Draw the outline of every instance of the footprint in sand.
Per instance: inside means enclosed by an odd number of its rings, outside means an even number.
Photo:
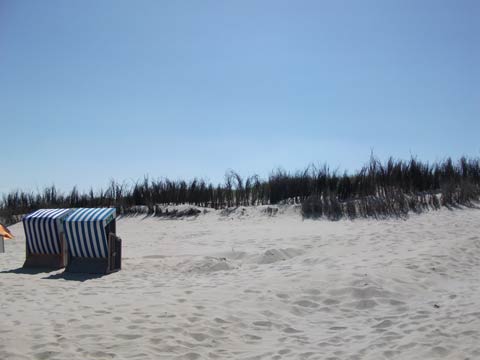
[[[283,332],[290,334],[300,333],[303,331],[290,327],[286,327],[288,328],[283,329]]]
[[[328,305],[336,305],[340,303],[340,301],[335,299],[332,299],[328,298],[323,301],[323,304]]]
[[[200,359],[201,357],[201,355],[197,353],[190,352],[188,353],[187,353],[178,357],[178,359],[193,360]]]
[[[142,337],[142,335],[132,334],[118,334],[114,337],[124,340],[132,340],[137,339]]]
[[[253,322],[253,325],[263,327],[271,327],[272,325],[273,324],[269,321],[257,321]]]
[[[373,326],[373,328],[379,328],[384,329],[382,328],[387,328],[393,325],[393,323],[392,321],[387,319],[388,320],[383,320],[383,321]]]
[[[371,309],[378,305],[378,303],[377,302],[373,300],[368,299],[366,300],[360,300],[349,304],[350,306],[355,308],[359,310],[362,310]]]
[[[433,357],[437,358],[440,357],[444,357],[448,355],[449,353],[449,351],[445,348],[440,346],[436,346],[432,348],[431,351],[430,351],[433,356]]]
[[[83,352],[82,354],[85,358],[102,359],[112,359],[116,357],[117,356],[113,353],[109,353],[102,351],[95,351],[93,352]]]
[[[262,337],[255,335],[250,334],[246,334],[242,336],[245,340],[250,341],[257,341],[262,340]]]
[[[215,318],[214,320],[215,322],[221,324],[225,324],[229,322],[221,318]]]
[[[163,338],[158,338],[154,337],[156,338],[152,338],[149,340],[152,344],[157,345],[165,341],[164,340]]]
[[[311,295],[320,295],[322,292],[318,289],[312,288],[314,289],[309,289],[304,292]]]
[[[338,326],[333,326],[335,327],[331,327],[328,329],[335,331],[346,330],[347,328],[348,327]]]
[[[293,303],[295,304],[303,307],[310,308],[316,308],[320,305],[319,304],[309,300],[300,300]]]
[[[52,358],[60,354],[59,352],[51,351],[43,351],[45,352],[41,352],[34,355],[35,359],[42,360],[47,360]]]
[[[207,334],[201,333],[192,333],[189,335],[197,341],[201,342],[205,340],[209,337]]]

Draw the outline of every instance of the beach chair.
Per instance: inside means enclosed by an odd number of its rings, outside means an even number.
[[[74,273],[107,274],[121,269],[121,239],[116,236],[116,212],[115,208],[80,208],[71,213],[64,221],[64,229],[69,251],[69,261],[65,271]]]
[[[67,262],[67,246],[63,234],[63,230],[62,221],[74,210],[70,209],[40,209],[28,215],[23,218],[23,223],[26,239],[26,259],[23,267],[44,267],[56,269],[65,267]]]
[[[0,223],[0,253],[4,253],[5,252],[4,241],[5,237],[7,239],[13,239],[13,236],[9,230],[4,225]]]

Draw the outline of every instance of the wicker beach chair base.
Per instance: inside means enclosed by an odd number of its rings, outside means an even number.
[[[107,258],[92,258],[74,257],[70,257],[65,271],[71,273],[101,274],[107,274],[121,270],[121,239],[117,237],[113,234],[109,234],[108,240],[109,242],[109,253]]]
[[[30,253],[27,248],[26,253],[26,259],[23,266],[24,268],[35,267],[58,269],[64,268],[68,262],[68,253],[65,240],[62,233],[60,237],[60,254],[40,254]]]
[[[64,258],[60,255],[36,254],[29,254],[26,259],[23,266],[25,268],[34,267],[38,267],[56,269],[60,269],[65,267]]]

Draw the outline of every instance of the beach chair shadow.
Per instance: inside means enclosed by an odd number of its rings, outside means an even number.
[[[42,278],[43,279],[52,280],[65,279],[63,280],[74,281],[83,282],[94,279],[97,279],[107,275],[108,274],[96,274],[80,273],[76,273],[63,272],[56,274],[52,274],[46,277]]]
[[[57,271],[59,269],[53,269],[49,267],[40,267],[30,268],[20,267],[20,268],[9,270],[4,271],[0,271],[0,274],[23,274],[32,275],[44,273],[48,273],[53,271]]]

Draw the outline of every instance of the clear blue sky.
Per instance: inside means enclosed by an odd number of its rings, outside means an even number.
[[[18,188],[33,190],[54,183],[65,191],[76,184],[82,189],[103,187],[112,178],[130,181],[144,176],[179,178],[205,177],[215,182],[222,181],[225,170],[232,168],[244,175],[257,173],[265,177],[277,165],[292,171],[312,163],[326,163],[341,169],[354,170],[368,160],[371,150],[380,157],[410,158],[411,153],[431,162],[449,156],[480,156],[480,2],[452,0],[304,1],[49,1],[18,1],[0,0],[0,121],[2,173],[0,177],[0,193]]]

